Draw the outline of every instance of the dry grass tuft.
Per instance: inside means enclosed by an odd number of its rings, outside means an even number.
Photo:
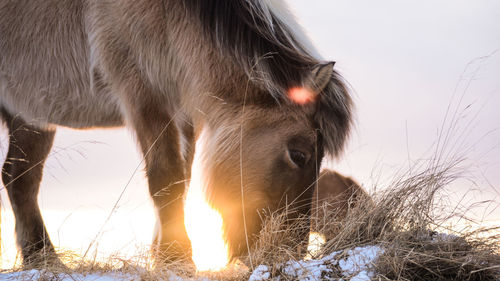
[[[467,220],[466,214],[469,209],[462,206],[447,206],[447,187],[452,187],[454,181],[458,179],[463,172],[460,168],[461,161],[455,161],[450,165],[432,165],[413,175],[400,176],[387,188],[371,196],[360,194],[352,197],[355,202],[351,202],[347,215],[343,216],[341,211],[330,208],[328,202],[321,207],[319,220],[321,220],[319,232],[326,236],[327,240],[321,251],[313,257],[319,258],[333,252],[366,245],[380,245],[386,250],[378,259],[375,265],[377,280],[500,280],[500,227],[485,228],[478,223],[471,223],[470,227],[460,230],[448,226],[450,223]],[[292,247],[301,241],[295,234],[306,226],[296,224],[288,225],[283,215],[273,215],[266,223],[252,255],[255,264],[266,264],[271,268],[272,276],[280,276],[280,268],[279,264],[291,259],[300,259],[301,255]],[[344,278],[340,275],[332,278]]]

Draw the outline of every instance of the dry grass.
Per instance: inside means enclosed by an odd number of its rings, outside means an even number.
[[[186,280],[243,280],[248,279],[249,274],[247,266],[241,265],[234,265],[223,271],[219,272],[197,272],[192,262],[182,261],[166,264],[157,264],[149,249],[141,249],[134,257],[122,257],[117,254],[110,256],[103,260],[97,258],[97,254],[95,251],[90,257],[84,258],[80,255],[70,251],[58,250],[58,257],[61,262],[49,262],[43,257],[36,261],[36,266],[18,266],[9,270],[0,270],[0,280],[3,280],[2,273],[13,273],[17,272],[21,273],[7,280],[21,280],[25,281],[30,280],[50,281],[67,280],[86,280],[85,276],[93,275],[90,280],[94,280],[99,275],[113,276],[118,280],[179,280],[179,278]],[[36,271],[31,271],[31,269],[36,269]]]
[[[358,196],[345,217],[339,220],[339,213],[325,204],[320,212],[321,227],[320,232],[329,238],[321,251],[316,257],[322,256],[334,252],[365,245],[378,245],[386,249],[375,264],[377,280],[500,280],[500,226],[490,228],[482,227],[480,222],[474,222],[465,216],[469,208],[447,205],[447,187],[453,187],[454,181],[458,179],[463,172],[460,168],[461,161],[457,160],[448,165],[437,165],[433,163],[418,173],[400,176],[387,188],[368,197]],[[305,226],[298,224],[288,225],[282,216],[276,215],[267,222],[253,254],[254,263],[269,265],[272,270],[272,276],[280,276],[280,263],[290,259],[298,259],[300,256],[293,246],[300,241],[293,235]],[[448,225],[458,219],[471,222],[469,228],[458,230]],[[343,278],[340,274],[329,277]]]
[[[456,161],[451,165],[432,165],[418,173],[398,177],[389,187],[368,197],[358,197],[345,218],[339,220],[338,212],[323,206],[320,231],[329,238],[317,257],[336,251],[340,251],[363,245],[379,245],[386,249],[375,264],[377,280],[500,280],[500,238],[498,228],[494,229],[483,228],[479,225],[458,231],[447,226],[458,218],[464,219],[468,209],[452,206],[446,206],[446,186],[452,187],[454,181],[464,172],[457,168],[461,161]],[[104,263],[93,259],[83,260],[79,257],[70,253],[60,254],[66,266],[56,265],[47,265],[45,274],[38,280],[59,280],[51,272],[66,274],[89,274],[99,272],[115,272],[137,276],[144,280],[160,280],[167,279],[174,274],[185,279],[209,278],[215,280],[247,280],[250,273],[244,266],[235,266],[223,272],[197,274],[191,264],[183,263],[155,266],[149,251],[145,251],[136,257],[123,259],[114,256]],[[284,214],[273,213],[265,220],[263,229],[249,257],[244,260],[248,266],[251,258],[253,265],[264,264],[269,266],[272,277],[282,276],[281,280],[288,280],[281,272],[282,266],[288,260],[299,260],[305,253],[303,245],[297,252],[297,245],[302,242],[299,233],[309,228],[306,219],[288,223]],[[331,278],[342,278],[343,276],[332,273]]]

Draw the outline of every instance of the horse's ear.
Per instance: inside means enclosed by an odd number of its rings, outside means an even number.
[[[305,80],[303,86],[297,87],[293,87],[288,90],[288,95],[290,99],[294,102],[298,104],[308,104],[316,100],[316,98],[327,86],[331,80],[333,76],[334,71],[333,70],[334,62],[330,62],[325,64],[320,64],[314,67],[308,76]]]
[[[331,62],[315,66],[311,73],[310,79],[308,79],[306,87],[310,89],[315,95],[317,95],[322,92],[331,80],[333,75],[333,67],[336,62]]]

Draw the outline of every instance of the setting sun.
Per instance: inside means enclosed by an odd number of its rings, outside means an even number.
[[[196,144],[195,156],[193,161],[191,179],[187,194],[185,201],[185,224],[188,235],[192,245],[192,258],[198,271],[214,271],[223,269],[229,262],[228,248],[223,237],[223,220],[221,214],[216,210],[210,206],[206,199],[205,188],[203,182],[204,177],[202,172],[201,165],[203,149],[202,145],[203,139],[203,132]]]

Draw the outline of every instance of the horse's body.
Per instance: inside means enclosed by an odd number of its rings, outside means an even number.
[[[212,202],[223,213],[226,233],[233,255],[242,254],[246,248],[241,217],[246,213],[249,235],[259,231],[259,220],[255,210],[262,208],[279,209],[285,201],[309,202],[312,195],[309,187],[313,184],[324,150],[333,155],[340,151],[349,129],[350,117],[350,98],[331,64],[325,65],[306,48],[280,1],[154,0],[51,0],[41,1],[19,0],[0,0],[0,111],[10,133],[8,155],[2,171],[2,177],[15,213],[17,237],[25,262],[30,262],[39,252],[54,253],[53,247],[46,233],[37,203],[37,196],[44,162],[51,148],[56,126],[80,128],[128,126],[134,130],[144,155],[150,191],[159,215],[160,228],[157,238],[161,250],[173,260],[190,251],[183,223],[182,198],[194,151],[194,142],[202,135],[206,138],[203,164],[206,186]],[[309,94],[308,99],[295,100],[287,95],[292,88],[298,88]],[[307,214],[310,207],[301,207],[297,214]]]

